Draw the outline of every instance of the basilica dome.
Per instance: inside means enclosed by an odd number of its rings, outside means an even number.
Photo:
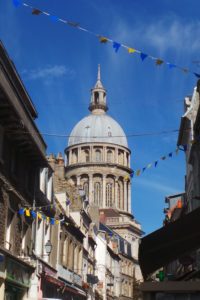
[[[100,143],[109,143],[116,144],[120,146],[128,147],[127,139],[123,130],[119,124],[111,117],[104,112],[99,114],[93,113],[85,117],[75,125],[69,137],[68,146],[70,146],[82,143],[93,143],[97,142]]]

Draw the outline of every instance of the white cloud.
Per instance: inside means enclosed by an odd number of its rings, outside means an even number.
[[[154,189],[160,192],[162,192],[166,194],[166,196],[171,194],[175,194],[180,192],[180,190],[181,189],[170,186],[169,186],[163,183],[161,183],[157,181],[152,181],[148,179],[141,178],[137,178],[139,179],[134,181],[134,185],[140,185],[146,188],[149,188]]]
[[[48,81],[55,78],[59,78],[63,76],[67,76],[69,78],[73,78],[75,75],[75,71],[69,68],[67,68],[63,65],[55,65],[53,66],[47,66],[43,68],[39,68],[30,70],[23,70],[22,73],[27,80],[32,80],[43,79],[46,81]]]

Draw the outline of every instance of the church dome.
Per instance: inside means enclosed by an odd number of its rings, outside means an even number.
[[[105,113],[108,109],[106,101],[106,91],[103,86],[101,81],[100,70],[100,66],[99,64],[98,69],[97,81],[94,87],[91,91],[91,99],[89,107],[91,114],[82,119],[74,128],[71,133],[68,142],[68,146],[76,145],[82,143],[92,143],[96,142],[101,143],[109,143],[114,144],[128,148],[127,138],[123,130],[119,124],[112,118]]]
[[[68,146],[76,145],[82,143],[92,143],[96,142],[101,143],[109,143],[116,144],[120,146],[128,147],[127,139],[123,130],[119,124],[111,117],[105,113],[103,114],[93,114],[93,113],[88,116],[84,117],[73,129],[69,137]]]

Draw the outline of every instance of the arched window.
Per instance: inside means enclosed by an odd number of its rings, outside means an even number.
[[[124,155],[123,151],[119,151],[118,154],[118,160],[119,164],[123,165],[124,163]]]
[[[111,150],[108,150],[107,153],[107,162],[113,162],[113,154]]]
[[[96,182],[94,185],[94,203],[100,206],[101,192],[101,186],[99,182]]]
[[[87,150],[85,150],[85,162],[89,162],[90,158],[89,157],[89,151]]]
[[[95,156],[96,160],[95,158],[96,162],[101,162],[102,158],[101,160],[101,152],[98,148],[95,152]]]
[[[96,92],[94,94],[94,100],[95,104],[98,104],[99,102],[99,94],[100,93]]]
[[[72,163],[77,163],[77,150],[75,149],[73,150],[72,151]]]
[[[85,192],[85,195],[88,196],[89,194],[89,187],[88,182],[86,182],[83,184],[83,188]]]
[[[108,207],[112,207],[113,199],[113,192],[112,194],[113,187],[112,183],[107,183],[106,186],[106,206]]]

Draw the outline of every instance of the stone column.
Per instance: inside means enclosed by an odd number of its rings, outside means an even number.
[[[69,155],[68,156],[69,162],[68,160],[68,165],[71,165],[72,159],[72,155],[71,150],[69,150]]]
[[[128,182],[128,212],[131,213],[131,182]]]
[[[77,186],[80,186],[80,175],[77,175],[76,179],[77,183]]]
[[[115,207],[118,208],[119,208],[118,205],[118,177],[115,177]]]
[[[127,166],[127,162],[126,151],[124,151],[124,166]]]
[[[106,154],[106,148],[107,147],[103,146],[103,161],[106,162],[107,162],[107,154],[106,156],[107,152]]]
[[[115,160],[113,160],[117,163],[115,164],[118,164],[118,148],[115,148]]]
[[[89,203],[92,203],[93,201],[93,174],[90,174],[89,177]]]
[[[124,202],[124,211],[127,211],[127,180],[124,179],[124,200],[123,198]]]
[[[79,164],[82,160],[81,159],[81,147],[78,147],[78,156],[77,161]]]
[[[103,175],[103,183],[102,188],[103,186],[102,190],[103,198],[103,208],[107,207],[106,206],[106,175]]]
[[[93,162],[93,146],[90,146],[90,162]]]

